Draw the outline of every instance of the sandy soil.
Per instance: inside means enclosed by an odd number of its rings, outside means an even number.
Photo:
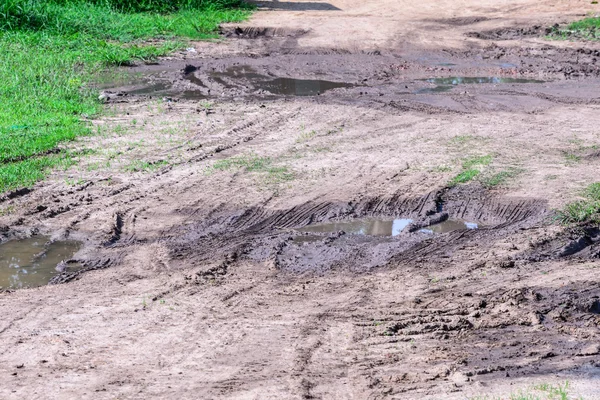
[[[46,287],[0,292],[0,399],[162,399],[428,399],[503,398],[539,384],[570,384],[572,398],[600,399],[600,234],[597,226],[563,227],[552,222],[553,211],[578,198],[582,189],[600,178],[600,44],[544,40],[544,27],[572,20],[600,9],[586,1],[339,1],[329,2],[263,2],[254,17],[243,25],[223,26],[224,41],[194,44],[195,50],[178,53],[156,65],[135,67],[127,71],[145,78],[121,83],[106,91],[108,114],[92,123],[97,134],[68,145],[76,150],[86,150],[77,166],[56,173],[29,191],[17,191],[0,199],[0,236],[4,240],[40,233],[86,244],[73,258],[85,264],[84,271],[61,273]],[[480,223],[481,229],[432,235],[416,231],[389,238],[330,233],[301,244],[297,229],[313,223],[368,217],[406,217],[424,223],[442,214]],[[274,95],[265,84],[277,78],[319,79],[349,84],[314,96]],[[489,156],[478,180],[452,187],[447,183],[462,171],[465,159]],[[455,77],[494,77],[482,84],[443,86],[427,79]],[[507,179],[491,187],[491,178],[504,171]]]

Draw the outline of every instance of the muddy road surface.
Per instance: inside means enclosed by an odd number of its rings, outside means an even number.
[[[590,223],[568,228],[554,221],[555,211],[578,199],[583,188],[600,179],[600,44],[547,40],[545,27],[574,20],[600,8],[584,1],[338,1],[326,2],[261,1],[257,13],[245,24],[222,27],[223,41],[200,42],[153,65],[136,66],[102,78],[97,84],[108,113],[92,123],[95,134],[67,145],[82,156],[75,167],[55,172],[44,183],[0,197],[0,314],[0,398],[95,399],[427,399],[504,398],[538,384],[569,384],[572,398],[600,399],[600,228]]]

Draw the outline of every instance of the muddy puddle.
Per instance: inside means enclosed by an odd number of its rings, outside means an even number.
[[[82,266],[77,263],[66,263],[81,247],[81,243],[74,241],[61,241],[49,242],[49,237],[41,236],[36,236],[20,240],[13,240],[0,244],[0,289],[14,289],[47,285],[53,277],[65,271],[74,271]]]
[[[435,78],[421,79],[422,82],[426,82],[435,85],[435,87],[423,88],[416,91],[417,94],[424,93],[441,93],[450,91],[456,86],[460,85],[483,84],[538,84],[545,83],[545,81],[533,79],[502,77],[446,77],[444,78]]]
[[[210,74],[210,78],[227,87],[232,88],[240,84],[247,84],[256,90],[263,90],[275,95],[294,96],[312,96],[319,95],[327,91],[338,88],[346,88],[355,86],[354,84],[343,82],[337,82],[325,80],[301,79],[282,77],[273,78],[259,73],[251,66],[243,65],[239,65],[230,67],[221,72],[215,71]]]
[[[298,231],[306,234],[293,239],[298,243],[313,242],[322,239],[318,236],[309,234],[322,234],[333,233],[342,231],[346,234],[373,236],[389,236],[394,237],[399,235],[406,230],[414,221],[411,219],[360,219],[362,220],[345,221],[311,225],[298,229]],[[438,234],[451,232],[459,230],[469,230],[481,228],[479,224],[460,220],[449,219],[442,222],[434,224],[418,230],[419,232],[429,234]]]
[[[111,92],[142,96],[168,96],[186,99],[202,99],[241,92],[261,92],[268,94],[283,96],[316,96],[337,88],[351,88],[357,84],[317,79],[304,79],[270,76],[257,72],[253,67],[246,65],[235,65],[221,71],[217,70],[205,71],[193,66],[188,66],[180,72],[177,79],[166,79],[170,71],[154,71],[150,74],[144,75],[139,73],[129,74],[129,81],[126,74],[117,74],[112,84],[109,77],[104,77],[102,82],[97,83],[96,87]]]

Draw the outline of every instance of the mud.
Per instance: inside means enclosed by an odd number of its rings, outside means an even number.
[[[97,89],[109,112],[92,122],[95,134],[64,145],[81,155],[76,166],[53,172],[45,182],[0,196],[0,261],[6,244],[51,232],[50,243],[81,242],[76,254],[55,256],[44,287],[12,289],[0,293],[0,398],[182,398],[231,399],[364,398],[425,399],[504,398],[539,384],[570,383],[572,398],[599,399],[600,229],[594,222],[563,226],[555,222],[555,211],[578,199],[584,187],[598,180],[600,48],[596,43],[547,41],[543,28],[581,17],[593,6],[581,3],[464,1],[408,2],[339,0],[331,3],[266,1],[248,23],[222,26],[223,41],[197,42],[154,65],[135,65],[98,81]],[[451,185],[471,159],[489,159],[469,183]]]

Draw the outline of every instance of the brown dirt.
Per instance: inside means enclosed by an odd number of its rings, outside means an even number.
[[[540,383],[571,383],[571,395],[600,400],[600,283],[600,233],[597,226],[563,227],[552,222],[552,211],[577,198],[582,188],[598,180],[600,44],[548,42],[537,32],[599,8],[582,1],[428,1],[267,2],[248,23],[221,28],[227,39],[217,43],[194,43],[195,52],[180,52],[156,65],[133,67],[146,78],[106,91],[108,115],[92,122],[97,134],[68,145],[87,151],[75,168],[55,172],[47,181],[0,198],[0,234],[4,240],[38,233],[85,242],[75,258],[86,266],[83,272],[61,274],[49,286],[0,293],[0,398],[97,399],[199,398],[248,399],[323,398],[465,399],[474,396],[504,396]],[[426,222],[441,213],[481,223],[484,228],[432,236],[416,231],[389,238],[325,233],[314,241],[298,244],[299,228],[312,223],[368,217],[404,217]],[[256,83],[291,77],[343,82],[353,85],[306,97],[274,95]],[[537,79],[545,83],[489,83],[456,86],[439,93],[427,79],[457,76]],[[461,171],[465,158],[492,156],[480,179],[452,188],[447,183]],[[502,186],[486,187],[486,179],[500,172],[511,172]]]

